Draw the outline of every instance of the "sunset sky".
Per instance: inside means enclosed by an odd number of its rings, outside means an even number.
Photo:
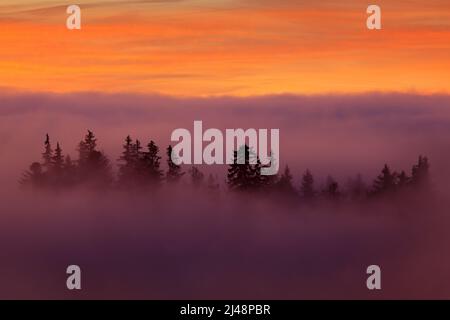
[[[366,29],[366,9],[369,3],[361,0],[322,1],[236,0],[133,0],[129,1],[107,0],[76,0],[82,10],[82,30],[70,31],[66,29],[66,9],[73,1],[39,0],[2,0],[0,6],[0,88],[30,91],[68,92],[87,91],[157,93],[180,96],[203,96],[226,95],[245,96],[286,93],[301,94],[356,93],[371,91],[389,91],[431,93],[450,93],[450,2],[446,0],[414,1],[375,1],[382,9],[382,31],[370,31]]]

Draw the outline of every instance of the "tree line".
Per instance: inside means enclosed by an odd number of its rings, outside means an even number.
[[[165,149],[166,163],[165,170],[161,164],[162,159],[160,149],[153,140],[144,145],[138,140],[134,140],[128,135],[124,140],[121,156],[117,159],[118,167],[116,176],[111,161],[97,146],[97,139],[92,131],[88,131],[78,145],[78,159],[73,161],[69,155],[64,155],[59,141],[54,148],[48,134],[45,137],[41,161],[33,162],[20,179],[20,186],[35,189],[66,189],[81,186],[88,186],[101,189],[114,188],[129,190],[145,190],[159,188],[162,184],[171,185],[179,183],[183,176],[188,175],[192,187],[197,189],[203,187],[218,191],[221,185],[217,176],[210,174],[207,179],[202,171],[197,166],[191,166],[187,171],[172,161],[172,145]],[[419,156],[417,163],[413,165],[409,176],[405,171],[395,172],[386,164],[370,186],[366,185],[360,174],[349,180],[343,189],[331,175],[327,177],[325,184],[320,187],[316,186],[314,176],[310,170],[305,171],[297,186],[287,164],[279,175],[262,175],[260,170],[264,167],[257,156],[246,144],[233,152],[233,160],[227,169],[226,184],[229,191],[247,193],[265,192],[292,198],[301,198],[306,201],[313,201],[320,198],[325,198],[333,201],[344,198],[360,199],[398,193],[409,190],[426,190],[430,188],[429,162],[427,157]]]

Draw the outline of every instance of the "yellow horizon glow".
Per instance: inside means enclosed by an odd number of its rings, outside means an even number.
[[[398,1],[394,4],[379,0],[382,11],[382,31],[368,31],[365,26],[367,4],[356,0],[345,0],[334,6],[328,0],[314,6],[303,1],[282,5],[273,0],[237,0],[210,2],[204,0],[168,1],[132,1],[133,5],[120,1],[91,1],[82,8],[82,31],[70,31],[65,28],[66,6],[58,5],[56,1],[28,1],[19,6],[7,1],[0,8],[0,86],[22,90],[56,92],[60,93],[84,91],[155,93],[179,96],[206,96],[223,95],[244,96],[287,93],[296,94],[359,93],[371,91],[390,92],[450,93],[450,3],[442,0],[416,2]]]

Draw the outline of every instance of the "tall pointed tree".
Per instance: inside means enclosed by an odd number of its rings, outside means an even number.
[[[289,166],[286,165],[284,171],[280,177],[277,183],[277,191],[283,195],[290,196],[292,196],[297,194],[297,192],[294,187],[293,182],[293,177],[290,171]]]
[[[418,162],[417,164],[413,166],[412,171],[411,184],[416,187],[429,187],[429,171],[430,165],[427,157],[421,156],[419,156]]]
[[[143,162],[144,178],[147,184],[155,186],[159,185],[161,183],[163,176],[163,172],[160,168],[160,162],[161,158],[159,155],[159,148],[152,139],[147,146],[148,150],[144,152],[142,162]]]
[[[249,163],[251,162],[251,157],[255,156],[248,146],[244,145],[239,148],[240,149],[233,152],[233,162],[229,165],[227,177],[227,182],[230,190],[237,191],[254,191],[258,186],[257,180],[259,180],[261,175],[260,168],[260,164],[258,164],[253,166]]]
[[[339,186],[338,182],[331,176],[328,176],[326,181],[325,188],[323,192],[326,198],[330,200],[335,200],[339,199],[340,195]]]
[[[302,178],[302,179],[300,187],[301,196],[306,200],[311,200],[315,198],[316,193],[314,189],[314,179],[312,174],[310,170],[308,169],[307,169]]]
[[[32,187],[30,188],[37,189],[43,187],[43,185],[45,181],[44,174],[42,169],[42,165],[38,162],[33,162],[30,167],[29,170],[25,171],[22,176],[19,182],[22,187]]]
[[[64,166],[64,157],[59,142],[57,142],[57,146],[55,150],[54,154],[52,157],[53,171],[57,174],[61,174],[63,170]]]
[[[119,185],[123,187],[129,187],[133,180],[134,179],[135,171],[134,147],[133,142],[129,135],[125,138],[125,142],[123,146],[123,150],[121,155],[118,160],[119,163],[118,180]]]
[[[46,170],[50,170],[52,166],[52,162],[53,152],[51,145],[49,134],[46,134],[46,138],[44,144],[44,151],[42,155],[43,159],[43,165]]]
[[[96,139],[94,134],[92,131],[88,130],[88,132],[85,137],[79,144],[79,159],[80,165],[84,165],[87,161],[88,162],[89,158],[96,150],[97,139]]]
[[[78,170],[82,181],[97,187],[102,187],[111,184],[113,178],[111,165],[109,160],[103,152],[97,150],[97,139],[92,131],[88,130],[88,132],[83,140],[79,144],[79,151]]]
[[[176,164],[172,159],[173,154],[173,150],[171,145],[169,145],[167,149],[167,159],[168,169],[166,173],[166,181],[169,183],[175,183],[179,181],[184,174],[184,172],[182,172],[181,166]]]
[[[265,191],[266,192],[271,192],[276,191],[277,185],[279,178],[278,172],[274,170],[278,170],[277,165],[277,159],[273,156],[272,152],[270,156],[270,161],[268,164],[264,165],[261,166],[260,177],[261,189]],[[262,174],[263,170],[267,173],[271,173],[269,174]]]
[[[396,173],[391,171],[391,170],[387,164],[385,164],[384,168],[383,168],[381,173],[375,180],[373,186],[373,193],[376,194],[381,194],[391,192],[395,190],[397,181],[397,175]]]

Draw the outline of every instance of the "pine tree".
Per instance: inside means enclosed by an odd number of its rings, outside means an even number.
[[[43,165],[46,170],[50,170],[52,166],[52,162],[53,152],[50,141],[49,135],[47,134],[46,133],[46,138],[44,144],[45,149],[42,155],[44,162],[43,160]]]
[[[315,198],[316,193],[314,189],[314,179],[312,174],[308,168],[304,174],[302,178],[300,189],[301,194],[304,199],[307,200],[311,200]]]
[[[286,164],[286,166],[283,173],[278,181],[276,185],[277,187],[278,193],[279,191],[282,195],[291,196],[298,194],[293,185],[293,177],[288,166]]]
[[[254,191],[260,185],[258,185],[260,178],[260,163],[253,166],[250,164],[252,155],[253,157],[254,155],[246,144],[245,146],[240,147],[239,150],[233,152],[233,163],[229,167],[227,176],[227,180],[230,190],[237,191]]]
[[[160,168],[160,163],[161,157],[157,154],[159,154],[159,148],[152,139],[148,145],[147,144],[148,151],[144,152],[142,160],[144,173],[143,174],[146,183],[150,185],[156,186],[160,184],[163,176],[163,172]]]
[[[397,181],[397,174],[392,172],[391,171],[388,165],[386,164],[382,170],[381,174],[375,179],[373,187],[373,193],[376,194],[381,194],[391,192],[395,190]]]
[[[255,175],[256,180],[259,185],[259,189],[265,192],[272,192],[276,191],[278,182],[279,180],[279,176],[271,167],[270,163],[266,165],[261,165],[259,161],[259,159],[256,165],[261,167],[255,171],[256,173],[256,177]],[[269,168],[271,174],[267,174],[263,175],[262,173],[264,168]]]
[[[417,164],[413,166],[412,171],[411,184],[416,187],[424,188],[425,187],[429,187],[429,170],[430,166],[429,163],[428,158],[423,156],[419,156],[418,162]]]
[[[97,144],[97,139],[92,131],[88,130],[84,140],[79,143],[79,152],[78,169],[81,181],[86,182],[97,187],[103,187],[110,184],[113,181],[111,165],[109,159],[105,156],[103,152],[96,150]]]
[[[323,192],[326,198],[331,200],[335,200],[339,199],[340,195],[339,186],[338,182],[331,176],[328,176],[327,179],[325,187],[324,192]]]
[[[137,171],[140,171],[141,167],[140,169],[141,160],[143,159],[142,147],[141,144],[139,140],[136,140],[134,145],[133,146],[132,150],[133,152],[133,162],[135,163],[135,167]]]
[[[35,163],[32,163],[29,169],[23,173],[22,177],[19,181],[20,185],[23,187],[39,188],[43,187],[43,185],[45,181],[45,177],[42,169],[42,165],[38,162],[33,162]]]
[[[268,190],[270,186],[270,183],[268,179],[269,176],[264,176],[261,174],[262,166],[260,159],[256,156],[256,163],[253,165],[250,164],[251,172],[251,177],[250,181],[251,189],[254,191],[258,191],[264,189]]]
[[[52,158],[53,170],[55,174],[62,174],[62,172],[64,168],[64,157],[62,153],[62,150],[58,141],[54,154]]]
[[[125,187],[129,187],[132,182],[134,178],[135,171],[134,150],[134,146],[131,137],[128,135],[125,140],[123,147],[123,151],[118,161],[120,162],[119,167],[118,178],[118,182],[120,186]]]
[[[97,139],[96,139],[94,134],[92,131],[88,130],[88,132],[86,136],[85,137],[84,143],[86,148],[86,151],[89,153],[96,151],[97,143]]]
[[[169,183],[174,183],[179,181],[184,174],[185,173],[181,171],[181,166],[176,164],[172,159],[173,153],[172,155],[173,151],[171,144],[167,149],[167,158],[168,156],[167,162],[168,166],[168,170],[166,173],[166,181]]]
[[[64,159],[61,148],[59,143],[58,141],[56,149],[54,151],[51,161],[52,165],[50,169],[47,173],[47,182],[53,187],[61,187],[63,183],[64,175],[63,177],[64,171],[63,173],[64,167],[63,169],[64,163]]]

